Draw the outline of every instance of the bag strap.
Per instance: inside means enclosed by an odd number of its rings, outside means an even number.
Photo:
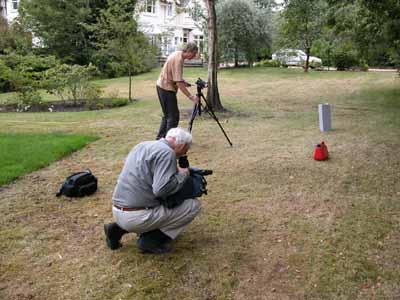
[[[66,180],[67,180],[73,177],[74,176],[78,175],[79,174],[84,174],[84,173],[88,174],[92,174],[91,170],[89,169],[84,170],[86,171],[82,171],[74,173],[67,177]]]

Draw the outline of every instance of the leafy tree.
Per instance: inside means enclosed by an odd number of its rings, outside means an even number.
[[[326,10],[326,3],[322,0],[285,0],[285,7],[282,13],[282,17],[281,34],[284,39],[283,44],[294,47],[299,47],[304,49],[307,56],[305,64],[305,72],[307,72],[309,68],[309,59],[312,47],[314,42],[321,37],[322,29],[325,21],[324,14]]]
[[[16,51],[22,54],[30,52],[32,48],[32,37],[30,33],[24,32],[20,25],[17,23],[8,24],[7,20],[0,15],[0,54],[5,54],[12,51]]]
[[[95,50],[91,43],[91,36],[87,29],[86,25],[91,24],[96,22],[99,10],[105,5],[105,0],[72,0],[68,1],[60,0],[21,0],[19,8],[20,18],[20,22],[26,29],[31,31],[40,40],[42,47],[38,49],[45,53],[54,55],[61,59],[65,62],[83,64],[88,64]]]
[[[350,36],[361,57],[374,64],[381,64],[388,61],[393,64],[400,66],[400,2],[392,0],[370,1],[372,0],[352,0],[348,1],[340,0],[328,0],[332,12],[330,24],[339,36]]]
[[[233,55],[235,67],[238,67],[239,55],[242,53],[249,58],[253,55],[252,51],[255,40],[253,32],[256,32],[255,12],[246,0],[230,0],[221,2],[217,7],[217,24],[218,28],[220,49],[223,51],[223,57],[230,59]]]
[[[265,56],[265,50],[270,50],[270,37],[269,33],[270,29],[269,23],[271,10],[268,8],[256,8],[253,2],[245,0],[230,0],[221,2],[217,7],[217,12],[219,36],[219,43],[224,57],[229,59],[233,56],[236,68],[238,65],[239,56],[242,55],[246,58],[250,67],[257,56]],[[264,53],[260,52],[262,48]]]
[[[42,87],[46,89],[48,92],[57,96],[62,100],[73,100],[75,104],[80,100],[90,100],[89,98],[95,93],[95,97],[99,96],[100,92],[90,83],[90,79],[97,74],[98,71],[96,67],[90,64],[87,66],[59,64],[46,71],[43,75],[43,79]]]
[[[118,62],[123,67],[127,68],[129,79],[129,100],[132,101],[132,75],[148,69],[152,66],[155,56],[155,50],[149,43],[147,39],[137,28],[137,24],[133,16],[134,9],[136,1],[132,0],[121,0],[117,2],[112,0],[108,0],[107,8],[101,11],[98,23],[89,27],[98,41],[96,44],[100,50],[100,55],[108,56],[110,60]]]
[[[29,55],[21,55],[14,53],[12,53],[7,55],[1,56],[0,63],[0,89],[8,89],[8,91],[13,91],[17,92],[17,96],[24,106],[32,104],[40,104],[42,100],[39,91],[42,87],[42,80],[44,72],[57,64],[55,57],[50,57],[36,56],[31,54]]]

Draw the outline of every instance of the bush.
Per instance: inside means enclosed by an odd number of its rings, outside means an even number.
[[[94,100],[100,98],[101,91],[89,83],[90,79],[98,73],[97,68],[91,64],[87,66],[61,64],[45,72],[44,88],[50,93],[56,95],[62,99],[60,100],[72,100],[75,102],[84,99]]]
[[[272,60],[264,59],[266,60],[262,60],[256,63],[255,66],[260,67],[280,67],[281,65],[281,63],[277,60]]]
[[[87,100],[86,101],[86,105],[90,108],[88,109],[99,109],[104,108],[104,105],[101,103],[100,98],[102,94],[102,90],[99,87],[89,83],[83,92],[83,99]]]
[[[359,69],[360,71],[364,71],[364,72],[368,71],[369,67],[369,66],[366,61],[367,60],[361,59],[359,62]]]
[[[18,111],[25,111],[29,110],[30,107],[34,105],[42,105],[43,103],[42,98],[40,94],[37,89],[27,87],[24,90],[17,92],[18,107]]]
[[[45,71],[57,65],[56,57],[50,56],[20,55],[13,53],[1,56],[0,57],[0,92],[10,92],[14,91],[19,92],[23,92],[26,90],[39,89],[41,84],[41,80]]]
[[[333,60],[336,67],[338,71],[342,71],[351,69],[353,67],[358,65],[358,62],[355,56],[350,52],[339,52],[335,54]]]
[[[126,106],[128,104],[129,100],[127,99],[119,98],[115,98],[117,99],[111,99],[110,106],[111,107],[119,107]]]

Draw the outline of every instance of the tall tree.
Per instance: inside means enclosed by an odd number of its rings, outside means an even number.
[[[31,51],[32,47],[32,35],[28,32],[24,32],[19,23],[15,22],[8,24],[7,20],[0,15],[0,54],[5,54],[9,52],[15,51],[21,54],[25,54]]]
[[[90,34],[84,25],[96,22],[99,9],[105,4],[104,0],[72,0],[68,1],[60,0],[21,0],[19,10],[21,23],[39,39],[42,45],[40,50],[49,54],[55,55],[66,62],[85,64],[89,63],[92,55],[95,50],[90,42]]]
[[[281,33],[286,39],[285,44],[289,46],[305,48],[304,49],[307,56],[304,70],[308,73],[309,65],[309,59],[313,43],[320,37],[324,22],[325,22],[324,13],[326,9],[325,1],[321,0],[285,0],[285,6],[282,13],[283,21],[281,29]]]
[[[208,83],[207,98],[208,102],[212,107],[212,109],[216,111],[220,110],[224,110],[220,98],[218,87],[218,81],[217,77],[218,69],[218,64],[217,41],[218,43],[217,34],[217,20],[214,0],[205,0],[208,15],[207,18],[208,44]]]
[[[246,0],[230,0],[221,2],[217,6],[217,19],[220,49],[224,57],[230,59],[232,55],[236,68],[238,65],[239,55],[244,56],[247,60],[250,67],[261,49],[270,48],[269,23],[269,11],[268,7],[264,8],[256,7],[253,2]]]
[[[373,63],[379,62],[379,58],[390,59],[392,64],[400,68],[400,2],[396,0],[382,0],[378,1],[366,0],[328,0],[332,12],[343,11],[345,8],[347,13],[349,7],[352,8],[352,15],[348,18],[349,22],[342,24],[342,15],[335,13],[332,18],[332,24],[337,34],[349,36],[350,32],[353,41],[357,47],[362,56]]]
[[[143,71],[150,66],[152,58],[155,58],[154,50],[143,33],[138,31],[137,23],[133,17],[134,8],[136,3],[136,0],[121,0],[117,2],[113,0],[108,0],[108,7],[100,11],[99,22],[90,27],[96,38],[98,46],[103,55],[108,56],[110,61],[117,62],[127,69],[129,78],[129,100],[132,101],[132,75]]]

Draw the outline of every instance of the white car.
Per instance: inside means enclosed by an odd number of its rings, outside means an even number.
[[[281,49],[272,54],[272,60],[276,60],[283,64],[290,66],[303,66],[306,60],[307,56],[305,52],[301,50],[295,49]],[[311,56],[310,55],[309,60],[310,67],[318,67],[322,66],[322,60],[317,57]]]

